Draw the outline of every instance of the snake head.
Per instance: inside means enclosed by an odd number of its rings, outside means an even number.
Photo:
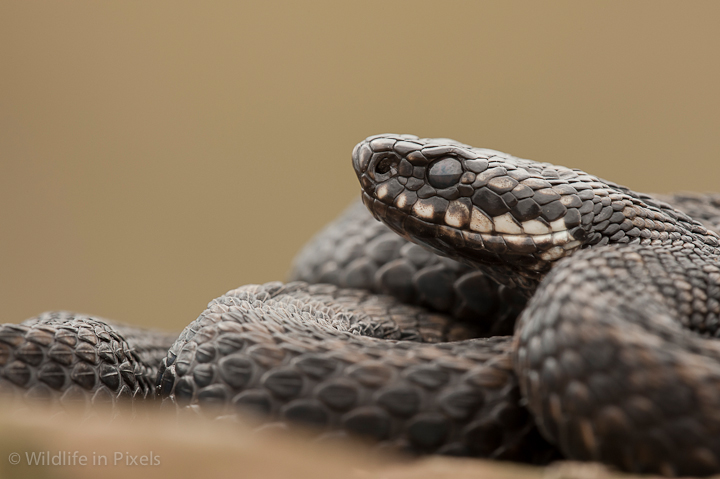
[[[375,217],[403,236],[436,252],[481,267],[491,265],[494,271],[505,268],[507,274],[494,274],[499,281],[507,283],[504,277],[519,273],[529,279],[539,280],[554,262],[570,254],[588,241],[592,235],[592,224],[584,224],[581,208],[592,209],[594,193],[590,184],[580,179],[584,172],[563,167],[521,159],[495,150],[476,148],[448,139],[423,139],[409,135],[384,134],[370,137],[358,144],[352,154],[353,164],[362,188],[362,200]]]

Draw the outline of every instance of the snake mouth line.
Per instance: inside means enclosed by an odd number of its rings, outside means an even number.
[[[563,219],[548,222],[539,218],[519,222],[509,213],[491,217],[475,207],[468,208],[463,202],[450,202],[442,220],[438,224],[435,208],[427,203],[417,202],[410,208],[397,203],[390,205],[364,192],[363,200],[378,219],[383,218],[393,228],[391,216],[397,218],[395,231],[402,236],[409,237],[408,233],[400,223],[415,222],[425,232],[424,236],[432,238],[441,232],[447,233],[452,229],[455,233],[451,235],[473,249],[482,249],[497,255],[510,255],[533,256],[543,262],[552,262],[568,255],[581,246],[582,242],[574,237]],[[537,264],[538,270],[545,267]]]
[[[388,205],[363,193],[363,200],[375,217],[384,222],[397,233],[409,239],[409,229],[414,230],[412,234],[424,244],[437,251],[436,239],[440,237],[452,237],[452,241],[473,250],[486,252],[499,260],[503,258],[512,262],[512,258],[529,257],[536,259],[524,264],[528,269],[537,271],[544,270],[550,262],[556,261],[570,254],[581,246],[582,242],[574,238],[561,219],[547,224],[539,220],[518,222],[506,214],[491,218],[473,207],[472,218],[459,225],[446,216],[443,224],[432,223],[415,212],[407,212],[394,205]]]
[[[546,261],[554,261],[566,255],[581,246],[582,242],[574,238],[566,226],[563,218],[548,223],[539,219],[535,219],[519,222],[509,213],[492,217],[487,216],[477,208],[472,208],[471,219],[469,223],[470,230],[480,234],[484,242],[488,243],[493,238],[502,238],[509,247],[519,252],[534,252],[537,257]],[[456,223],[449,226],[458,227],[463,226]],[[536,247],[534,251],[530,243]]]

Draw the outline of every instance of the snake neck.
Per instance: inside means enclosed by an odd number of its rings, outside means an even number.
[[[708,257],[717,257],[720,253],[718,236],[686,215],[659,201],[576,169],[518,158],[498,151],[472,147],[449,139],[421,139],[415,136],[386,134],[370,137],[357,145],[353,152],[353,164],[362,188],[363,202],[376,218],[407,239],[440,254],[474,266],[499,283],[522,290],[530,296],[555,263],[579,250],[613,244],[638,244],[650,247],[691,248]]]

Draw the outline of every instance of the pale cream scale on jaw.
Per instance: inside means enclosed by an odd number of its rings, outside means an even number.
[[[413,212],[419,217],[425,219],[431,219],[434,214],[434,209],[433,205],[428,202],[423,201],[419,200],[413,205]]]
[[[388,186],[387,183],[382,183],[382,184],[378,186],[376,191],[376,195],[379,199],[383,199],[384,198],[389,194],[388,190]]]
[[[454,201],[449,203],[444,220],[447,225],[458,228],[462,228],[468,225],[468,216],[470,229],[481,234],[483,239],[494,235],[503,237],[510,245],[514,244],[519,236],[530,236],[541,251],[536,254],[545,261],[552,261],[560,258],[581,245],[581,241],[573,240],[562,218],[550,222],[549,226],[536,219],[530,220],[520,223],[509,213],[490,218],[477,208],[473,207],[471,215],[466,205],[460,202]],[[428,219],[433,218],[434,208],[430,203],[418,200],[413,207],[413,211],[419,218]],[[398,207],[403,208],[405,204],[397,204]]]

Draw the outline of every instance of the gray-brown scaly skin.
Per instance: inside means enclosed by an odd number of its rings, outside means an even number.
[[[525,305],[526,298],[515,290],[496,284],[476,269],[430,252],[402,238],[374,219],[359,201],[352,205],[338,218],[317,234],[296,256],[290,276],[291,281],[334,284],[341,287],[369,290],[379,294],[389,294],[407,304],[418,304],[438,312],[450,314],[453,318],[473,324],[477,329],[477,336],[512,335],[516,318]]]
[[[350,206],[335,220],[314,236],[296,256],[289,277],[291,281],[332,284],[345,288],[365,289],[380,294],[389,294],[406,303],[417,304],[478,326],[480,337],[512,334],[516,318],[525,306],[527,299],[516,290],[492,282],[478,269],[432,253],[392,232],[386,225],[375,220],[359,200]],[[720,194],[677,193],[652,196],[699,220],[709,229],[720,232]]]
[[[526,298],[517,291],[491,281],[479,270],[446,257],[438,256],[394,233],[384,224],[376,220],[359,201],[349,206],[340,216],[313,237],[295,257],[289,280],[332,284],[345,288],[365,289],[380,294],[389,294],[406,303],[417,304],[439,312],[446,313],[459,320],[471,322],[482,328],[481,336],[512,334],[516,318],[525,306]],[[699,220],[709,229],[720,232],[720,194],[676,193],[652,196]]]
[[[323,441],[349,434],[363,436],[387,447],[418,453],[436,453],[543,462],[555,457],[556,449],[543,440],[520,402],[518,383],[512,370],[509,337],[457,341],[467,336],[462,326],[450,327],[449,319],[371,292],[298,282],[243,286],[211,302],[201,316],[184,330],[162,364],[158,384],[164,402],[191,409],[201,406],[203,411],[220,416],[251,409],[283,423],[303,422],[314,427]]]
[[[154,397],[154,384],[160,362],[176,336],[112,322],[97,317],[67,312],[48,312],[20,323],[0,325],[0,395],[17,400],[17,406],[22,407],[26,399],[43,401],[56,405],[86,408],[99,403],[114,405],[121,401],[145,400]]]
[[[686,193],[662,194],[652,194],[654,198],[667,203],[698,221],[702,222],[707,228],[720,233],[720,193],[704,193],[706,194],[684,192]]]
[[[602,461],[629,471],[681,475],[707,475],[720,471],[720,345],[711,339],[720,335],[720,278],[718,236],[683,213],[662,202],[576,170],[524,160],[489,150],[477,149],[448,140],[419,139],[408,135],[382,135],[362,141],[353,152],[353,162],[363,188],[363,200],[374,215],[410,240],[477,267],[501,283],[523,288],[531,298],[519,321],[514,340],[514,366],[530,409],[543,433],[570,458]]]

